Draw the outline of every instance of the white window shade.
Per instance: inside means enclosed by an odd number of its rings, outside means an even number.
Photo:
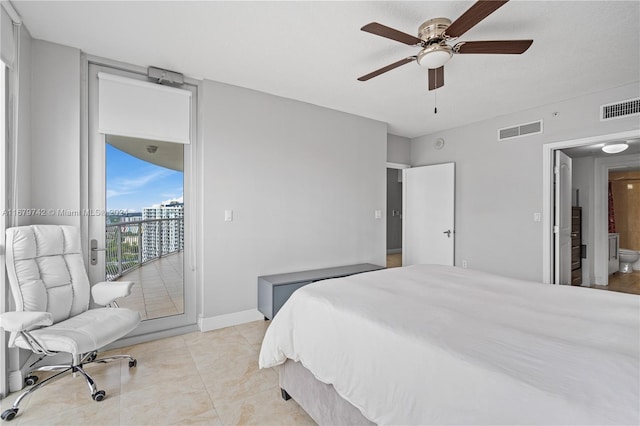
[[[190,129],[191,95],[190,91],[132,79],[101,72],[97,74],[99,79],[98,108],[98,132],[105,134],[187,144],[190,143]]]

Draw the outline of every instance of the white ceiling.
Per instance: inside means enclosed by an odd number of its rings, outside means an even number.
[[[434,115],[435,93],[427,90],[426,71],[412,63],[365,82],[356,81],[357,77],[418,52],[416,48],[360,31],[362,25],[375,21],[414,35],[422,21],[436,17],[458,18],[474,1],[454,1],[262,2],[82,1],[11,1],[33,37],[79,48],[90,54],[142,66],[156,66],[181,72],[188,76],[219,81],[355,114],[388,123],[389,133],[413,137],[640,81],[640,1],[511,1],[462,36],[460,40],[534,39],[534,44],[522,55],[456,55],[445,67],[445,86],[437,91],[438,114]]]

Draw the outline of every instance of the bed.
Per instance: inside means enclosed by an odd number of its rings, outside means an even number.
[[[612,424],[640,425],[640,296],[583,288],[550,285],[513,279],[461,268],[435,265],[415,265],[372,272],[314,283],[296,291],[275,317],[266,332],[259,358],[260,368],[280,366],[280,379],[284,397],[290,395],[320,424]]]

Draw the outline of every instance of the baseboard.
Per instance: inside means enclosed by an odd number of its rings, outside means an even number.
[[[202,332],[210,331],[218,329],[242,324],[263,319],[263,315],[255,309],[243,311],[212,317],[203,318],[199,317],[198,324]]]
[[[10,393],[19,391],[23,389],[24,385],[24,374],[21,369],[16,371],[9,372],[8,377],[8,387]]]
[[[9,392],[16,392],[21,390],[25,387],[24,380],[32,370],[33,365],[37,363],[40,355],[31,352],[28,357],[18,370],[10,371],[8,377]],[[60,354],[47,357],[40,361],[39,366],[44,365],[53,365],[68,362],[68,354],[66,359]]]
[[[398,248],[394,249],[387,249],[387,254],[398,254],[402,253],[402,248]]]

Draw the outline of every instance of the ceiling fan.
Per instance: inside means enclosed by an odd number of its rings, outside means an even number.
[[[444,86],[444,64],[449,61],[454,54],[522,54],[529,48],[533,40],[468,41],[459,42],[453,46],[448,43],[461,36],[507,2],[508,0],[501,1],[491,0],[479,0],[456,20],[452,22],[446,18],[434,18],[423,23],[418,30],[418,37],[413,36],[375,22],[363,26],[360,30],[413,46],[419,46],[422,50],[416,55],[410,56],[358,78],[359,81],[365,81],[416,60],[419,65],[428,68],[429,91]]]

